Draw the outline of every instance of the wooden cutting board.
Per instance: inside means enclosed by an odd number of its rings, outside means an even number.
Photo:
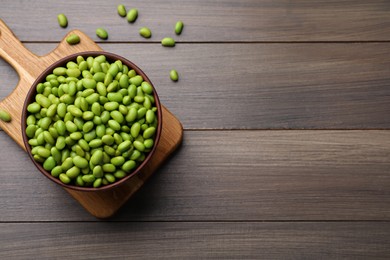
[[[91,39],[79,30],[73,30],[67,34],[76,33],[81,39],[79,44],[70,46],[65,40],[67,35],[63,38],[58,47],[48,54],[44,56],[38,56],[32,53],[27,49],[23,45],[14,35],[0,18],[0,56],[13,66],[20,78],[16,87],[10,95],[0,102],[0,108],[10,113],[12,117],[12,122],[6,123],[0,120],[0,127],[19,145],[25,150],[21,129],[21,122],[22,110],[25,99],[30,88],[35,80],[45,69],[56,61],[71,54],[86,51],[101,51],[102,49]],[[89,212],[93,215],[99,218],[107,218],[113,216],[119,209],[146,181],[181,143],[183,135],[183,129],[181,124],[175,116],[166,108],[162,105],[162,114],[163,120],[162,131],[159,144],[154,155],[142,171],[122,185],[111,190],[95,192],[82,192],[65,188],[65,190],[85,208]]]

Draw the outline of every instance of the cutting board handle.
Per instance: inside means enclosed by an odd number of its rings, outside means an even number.
[[[37,75],[33,68],[35,63],[39,62],[39,57],[34,54],[27,49],[16,37],[4,22],[0,18],[0,56],[6,60],[16,71],[20,77],[27,77],[29,76],[35,79]]]
[[[5,23],[0,18],[0,57],[4,58],[16,71],[19,76],[19,82],[13,91],[5,98],[0,103],[0,109],[4,110],[11,114],[12,122],[4,122],[0,120],[0,127],[25,150],[21,133],[21,124],[22,108],[29,90],[38,76],[50,65],[62,58],[75,53],[85,51],[101,51],[101,48],[91,39],[79,30],[73,30],[67,33],[56,48],[49,53],[43,56],[38,56],[29,51],[15,36]],[[81,38],[80,43],[76,45],[69,45],[66,41],[66,37],[70,34],[76,34]]]

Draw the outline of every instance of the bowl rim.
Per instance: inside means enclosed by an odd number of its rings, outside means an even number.
[[[162,129],[162,112],[160,100],[156,90],[153,84],[147,76],[136,64],[121,56],[110,52],[102,51],[85,51],[72,54],[64,57],[58,60],[49,66],[39,75],[30,88],[25,99],[22,112],[21,121],[23,142],[29,157],[41,173],[49,179],[65,188],[80,191],[92,192],[109,190],[120,186],[132,178],[140,173],[151,159],[155,153],[160,140]],[[36,86],[44,80],[47,75],[51,74],[54,68],[65,65],[67,62],[76,60],[77,56],[82,56],[85,58],[89,56],[96,57],[100,55],[105,55],[108,60],[113,62],[117,60],[121,60],[123,64],[127,65],[131,69],[135,70],[137,74],[142,76],[144,80],[151,84],[153,91],[153,95],[155,99],[155,105],[157,108],[157,116],[158,122],[157,129],[152,150],[148,154],[143,162],[132,172],[125,177],[107,185],[96,188],[92,187],[82,187],[74,185],[63,184],[59,179],[52,176],[49,172],[45,170],[41,164],[35,161],[31,152],[31,146],[29,145],[26,133],[26,128],[27,124],[26,121],[28,114],[27,107],[36,95]]]

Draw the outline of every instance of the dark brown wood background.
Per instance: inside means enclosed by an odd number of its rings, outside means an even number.
[[[185,129],[183,145],[141,190],[110,221],[100,221],[91,216],[63,190],[46,179],[37,171],[25,153],[4,132],[0,130],[0,259],[55,259],[80,257],[98,259],[146,258],[187,259],[213,258],[254,259],[349,259],[390,258],[390,2],[385,0],[363,1],[276,1],[272,0],[166,1],[141,0],[131,1],[37,1],[3,0],[0,5],[0,16],[29,49],[41,55],[51,51],[68,30],[78,28],[100,43],[103,49],[123,56],[139,65],[156,85],[162,103],[180,119]],[[17,83],[19,77],[8,64],[0,59],[0,99],[8,95]],[[116,15],[116,6],[121,3],[139,9],[139,18],[134,25]],[[158,43],[164,36],[174,36],[178,42],[176,48],[164,48]],[[106,27],[110,40],[101,42],[94,34],[96,27]],[[68,16],[70,27],[61,30],[55,16],[62,12]],[[173,26],[178,19],[185,21],[185,28],[180,38],[173,35]],[[149,26],[154,34],[149,41],[138,36],[138,28]],[[170,82],[169,71],[173,67],[180,72],[180,82]]]

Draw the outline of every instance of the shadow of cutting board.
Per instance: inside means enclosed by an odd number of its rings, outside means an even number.
[[[52,52],[44,56],[38,56],[32,53],[24,47],[22,43],[18,40],[4,22],[0,19],[0,56],[8,62],[15,69],[19,76],[19,81],[15,89],[10,95],[0,102],[0,108],[10,113],[12,117],[12,122],[6,123],[0,120],[0,127],[20,146],[26,151],[23,142],[21,127],[22,108],[28,92],[37,77],[49,66],[58,60],[71,54],[86,51],[101,51],[102,49],[91,39],[79,30],[74,30],[68,33],[68,35],[73,33],[78,35],[81,40],[79,44],[75,45],[69,45],[65,40],[67,35]],[[107,218],[113,216],[119,209],[145,182],[179,145],[182,141],[183,131],[182,125],[174,115],[162,105],[162,133],[155,154],[141,172],[120,186],[111,190],[94,192],[84,192],[63,188],[86,209],[90,213],[96,217],[101,218]]]

